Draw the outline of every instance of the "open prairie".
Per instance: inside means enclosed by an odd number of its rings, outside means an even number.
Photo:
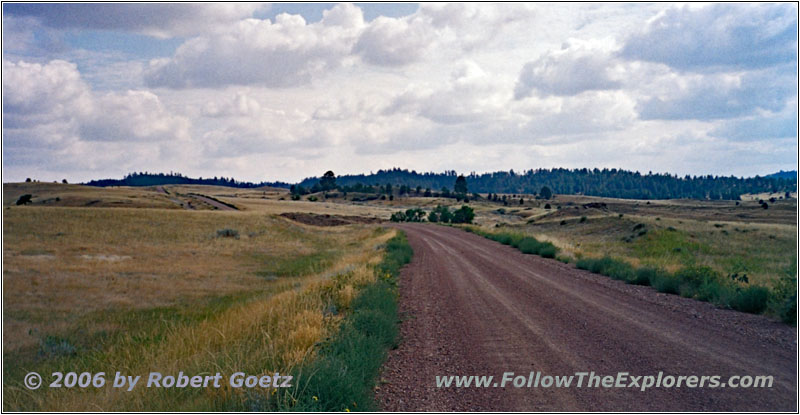
[[[314,346],[334,332],[341,315],[362,286],[375,279],[373,267],[382,257],[381,247],[394,233],[368,224],[314,228],[262,210],[226,211],[176,209],[161,189],[104,189],[36,183],[4,186],[4,199],[14,201],[21,192],[35,195],[31,206],[4,205],[3,298],[4,410],[209,410],[245,408],[255,398],[230,389],[202,390],[198,394],[166,391],[156,399],[144,392],[118,393],[112,388],[78,392],[62,389],[45,389],[32,393],[20,385],[25,372],[35,371],[43,374],[58,371],[95,372],[121,370],[136,372],[181,370],[193,373],[272,370],[284,373],[313,356]],[[171,196],[198,189],[169,190]],[[291,207],[293,211],[306,211],[300,202]],[[215,196],[221,189],[199,189]],[[54,206],[39,201],[58,198]]]
[[[375,268],[383,256],[382,248],[395,232],[380,223],[399,210],[419,208],[426,212],[441,204],[455,209],[463,204],[451,198],[408,196],[378,198],[360,194],[318,193],[293,200],[286,189],[268,188],[243,189],[197,185],[98,188],[63,184],[25,183],[4,185],[3,314],[4,410],[199,410],[288,409],[303,397],[294,394],[252,393],[230,388],[154,392],[139,389],[127,394],[111,388],[75,392],[67,389],[26,390],[20,383],[26,372],[91,372],[123,370],[133,373],[180,371],[203,373],[268,370],[285,373],[316,360],[320,345],[334,336],[359,292],[378,278]],[[437,279],[476,273],[484,287],[468,285],[469,279],[449,282],[489,308],[502,305],[490,295],[500,282],[490,267],[508,267],[506,279],[528,273],[586,300],[591,288],[611,292],[619,304],[633,301],[658,316],[661,306],[693,315],[708,315],[724,334],[731,324],[747,328],[754,341],[740,352],[772,347],[764,335],[784,345],[797,329],[780,322],[769,309],[766,316],[747,315],[690,299],[663,299],[649,287],[624,289],[574,269],[575,260],[611,256],[637,266],[655,266],[670,271],[701,265],[727,276],[747,276],[745,284],[796,293],[796,199],[778,200],[765,209],[754,201],[629,200],[558,195],[547,201],[524,195],[508,195],[507,203],[488,201],[485,195],[470,202],[480,232],[511,232],[555,244],[559,259],[523,260],[514,255],[489,263],[438,274]],[[408,380],[406,371],[422,370],[433,377],[427,359],[408,364],[421,340],[425,345],[420,353],[430,353],[429,347],[468,347],[450,331],[472,331],[488,356],[501,350],[500,342],[532,340],[511,321],[504,336],[484,326],[456,327],[446,317],[465,313],[462,304],[424,296],[408,284],[437,284],[435,279],[423,283],[421,266],[431,261],[428,244],[455,264],[470,256],[465,247],[473,243],[480,252],[494,251],[495,242],[472,242],[432,224],[405,229],[423,257],[400,279],[400,306],[405,314],[399,351],[393,352],[384,375],[389,383],[377,395],[384,409],[472,409],[450,395],[427,389],[432,379]],[[502,393],[479,403],[480,408],[533,409],[527,399],[513,399],[498,407],[492,399],[506,399]],[[590,409],[595,397],[583,396],[576,401],[554,397],[549,408]],[[684,401],[654,403],[646,408],[714,409]],[[398,396],[413,390],[429,398],[400,405]],[[500,357],[479,362],[473,367],[499,371]],[[763,403],[781,409],[792,403],[773,396]],[[752,408],[734,399],[721,407],[732,409]],[[535,329],[538,336],[567,328],[554,326]],[[662,321],[673,334],[689,326]],[[457,353],[451,355],[453,367],[466,368]],[[31,203],[17,206],[16,199],[30,193]],[[299,408],[331,409],[315,401]],[[736,336],[725,335],[719,342],[736,343]],[[584,310],[563,311],[587,318]],[[785,379],[782,388],[790,387],[796,379]],[[616,330],[627,333],[634,328],[619,326]],[[514,290],[504,279],[502,290]],[[523,299],[509,299],[508,308]],[[621,401],[608,409],[625,408]],[[450,242],[464,249],[447,249]],[[607,327],[603,337],[613,340]],[[538,290],[532,281],[523,286]]]

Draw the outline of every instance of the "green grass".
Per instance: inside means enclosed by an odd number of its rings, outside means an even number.
[[[509,245],[514,247],[526,254],[538,255],[547,258],[556,258],[559,251],[557,247],[551,243],[540,241],[532,237],[515,233],[499,232],[500,233],[487,232],[474,227],[466,227],[462,229],[477,234],[505,245]]]
[[[637,257],[647,262],[654,263],[679,263],[687,266],[694,265],[700,253],[709,253],[709,247],[705,244],[691,240],[687,234],[681,231],[668,229],[657,229],[649,232],[635,240],[633,244],[633,251]]]
[[[673,272],[688,266],[709,266],[724,276],[735,273],[746,274],[750,283],[772,288],[773,283],[784,277],[793,277],[797,275],[797,264],[796,225],[766,223],[728,222],[722,224],[706,220],[662,217],[660,221],[651,216],[626,215],[622,216],[590,217],[578,227],[578,217],[564,219],[571,226],[560,226],[558,220],[537,220],[536,224],[514,226],[503,230],[538,237],[547,235],[548,240],[557,240],[569,256],[602,256],[607,255],[624,260],[632,264],[662,268]]]
[[[339,253],[335,250],[330,249],[312,253],[310,254],[284,258],[270,257],[263,260],[264,264],[263,268],[255,273],[262,277],[293,277],[310,274],[322,271],[332,264]]]
[[[397,347],[398,331],[397,298],[395,280],[401,267],[410,261],[413,253],[403,234],[398,234],[387,242],[385,257],[375,268],[380,274],[378,281],[363,288],[351,305],[351,312],[342,322],[337,333],[321,345],[316,359],[294,370],[294,375],[298,382],[293,391],[286,391],[273,402],[258,406],[255,410],[281,410],[310,412],[374,411],[378,409],[373,398],[373,387],[380,369],[390,348]]]
[[[766,287],[755,285],[744,285],[724,278],[710,267],[700,266],[687,266],[673,273],[669,273],[661,269],[653,267],[636,268],[621,260],[607,256],[600,258],[581,258],[576,263],[577,268],[600,274],[632,284],[651,286],[659,292],[679,295],[715,304],[719,306],[749,313],[760,314],[767,310],[771,302],[776,303],[774,314],[791,324],[796,307],[796,296],[772,291]]]

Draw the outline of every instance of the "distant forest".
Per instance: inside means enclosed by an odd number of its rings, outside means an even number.
[[[558,168],[530,170],[518,173],[513,171],[466,175],[469,192],[519,194],[536,194],[546,185],[556,194],[580,194],[592,196],[637,199],[675,199],[673,198],[738,200],[741,194],[768,192],[795,192],[797,187],[796,172],[784,172],[776,177],[762,177],[744,178],[717,176],[683,176],[655,173],[642,174],[638,172],[615,169],[569,169]],[[337,186],[380,185],[405,186],[439,191],[443,188],[452,189],[458,175],[454,170],[441,173],[421,173],[396,168],[389,170],[382,170],[370,175],[346,175],[335,178]],[[319,178],[307,178],[298,184],[309,189],[319,182]]]
[[[130,173],[120,180],[116,179],[112,179],[92,180],[85,185],[102,187],[113,186],[151,186],[173,184],[196,185],[211,185],[241,188],[252,188],[265,186],[289,188],[290,184],[282,182],[265,182],[255,183],[238,181],[232,178],[217,177],[211,178],[191,178],[184,176],[179,173],[168,173]]]
[[[730,176],[684,176],[656,173],[643,174],[619,169],[569,169],[558,168],[530,170],[518,173],[513,171],[478,174],[473,173],[466,176],[469,192],[484,193],[528,194],[535,195],[546,185],[556,194],[580,194],[593,196],[640,199],[673,199],[678,198],[723,200],[737,200],[742,194],[768,192],[794,192],[797,188],[796,172],[782,172],[763,177],[741,178]],[[354,189],[370,186],[391,184],[396,187],[430,189],[435,193],[444,189],[452,190],[458,175],[454,170],[441,173],[422,173],[395,168],[367,175],[346,175],[335,178],[335,186]],[[172,184],[196,184],[248,188],[265,186],[291,188],[291,184],[283,182],[244,182],[222,177],[206,178],[190,178],[177,173],[145,173],[130,173],[120,180],[112,179],[93,180],[85,184],[93,186],[148,186]],[[320,177],[312,177],[302,181],[295,186],[311,189],[320,184]]]

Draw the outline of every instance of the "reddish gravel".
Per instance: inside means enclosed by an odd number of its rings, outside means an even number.
[[[385,411],[797,411],[797,329],[765,317],[719,309],[707,303],[659,293],[650,288],[628,285],[557,262],[530,255],[470,233],[448,227],[417,224],[398,225],[405,231],[414,250],[414,259],[400,275],[401,345],[390,353],[375,395]],[[773,375],[773,388],[652,388],[642,392],[637,389],[571,388],[435,388],[435,375],[490,375],[500,379],[504,371],[525,375],[536,370],[545,375],[565,375],[592,371],[603,376],[626,372],[637,375],[721,375],[723,383],[731,375]]]

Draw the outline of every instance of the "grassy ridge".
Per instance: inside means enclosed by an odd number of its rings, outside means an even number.
[[[275,401],[262,406],[259,410],[322,411],[373,411],[378,409],[374,403],[372,388],[388,350],[397,346],[398,327],[396,283],[395,279],[401,267],[410,261],[413,253],[404,235],[399,233],[387,242],[385,258],[374,268],[378,277],[376,281],[364,287],[352,302],[351,312],[341,323],[337,333],[321,345],[315,360],[295,369],[294,373],[297,383],[292,391],[287,391]]]

